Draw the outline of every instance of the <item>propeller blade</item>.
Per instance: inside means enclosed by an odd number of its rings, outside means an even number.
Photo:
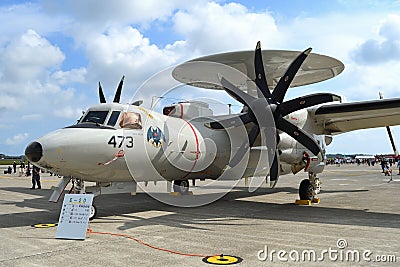
[[[122,88],[124,80],[124,76],[122,76],[121,80],[117,88],[116,94],[115,94],[113,102],[115,103],[119,103],[120,102],[120,98],[122,90]]]
[[[106,103],[106,101],[102,88],[100,81],[99,84],[99,93],[100,103]]]
[[[280,118],[276,120],[276,127],[280,130],[284,131],[285,132],[305,147],[322,160],[322,153],[321,149],[317,143],[314,138],[312,138],[309,134],[304,131],[283,118]]]
[[[228,166],[232,168],[238,164],[243,158],[248,150],[254,143],[257,137],[260,132],[258,125],[254,125],[250,131],[248,135],[248,143],[247,141],[243,142],[241,146],[239,148],[236,153],[232,158],[232,159],[228,164]]]
[[[246,106],[248,106],[257,98],[255,98],[248,94],[244,92],[231,83],[223,77],[222,78],[219,74],[220,81],[226,92],[236,100]]]
[[[271,166],[269,175],[270,177],[270,184],[271,188],[274,188],[279,178],[279,166],[280,166],[278,153],[275,153],[273,161]]]
[[[244,114],[226,119],[218,121],[209,122],[205,123],[205,126],[212,129],[224,129],[237,127],[248,123],[251,122],[252,122],[252,120],[248,113],[244,113]]]
[[[256,139],[260,132],[260,129],[258,125],[255,125],[250,131],[248,136],[249,138],[249,146],[252,147],[255,142]]]
[[[279,103],[282,103],[285,95],[291,83],[302,64],[309,54],[311,52],[312,48],[308,48],[299,55],[296,58],[290,65],[283,76],[281,77],[272,94],[272,98]]]
[[[341,101],[341,97],[337,95],[328,93],[316,93],[318,94],[313,94],[300,97],[287,101],[286,101],[279,105],[279,110],[282,116],[284,116],[293,112],[299,110],[313,106],[319,104],[336,101]]]
[[[258,41],[257,44],[255,51],[254,61],[255,75],[255,81],[257,86],[259,90],[257,90],[259,98],[263,97],[268,99],[272,97],[271,93],[268,87],[267,81],[264,69],[262,57],[262,53],[260,41]]]

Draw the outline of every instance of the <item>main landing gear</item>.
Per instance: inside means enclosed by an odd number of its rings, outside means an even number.
[[[305,179],[301,181],[299,188],[299,194],[300,200],[315,202],[319,200],[316,196],[320,191],[321,187],[321,183],[320,179],[316,176],[316,173],[310,172],[309,173],[309,179]]]

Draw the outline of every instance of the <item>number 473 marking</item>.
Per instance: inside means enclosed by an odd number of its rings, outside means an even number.
[[[133,148],[134,144],[134,141],[132,136],[114,136],[114,135],[109,139],[108,144],[113,146],[115,149],[116,147],[120,148],[125,144],[126,147],[129,148]]]

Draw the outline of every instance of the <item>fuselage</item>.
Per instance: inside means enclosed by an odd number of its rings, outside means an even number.
[[[216,130],[205,127],[206,123],[216,119],[214,116],[200,117],[189,119],[165,115],[137,106],[126,104],[111,103],[97,105],[88,109],[77,124],[57,130],[37,139],[26,148],[26,157],[35,164],[57,174],[97,182],[124,181],[133,181],[140,182],[145,181],[199,179],[239,179],[243,177],[260,176],[268,176],[269,164],[265,164],[260,169],[259,164],[261,149],[259,140],[236,168],[227,172],[226,167],[236,150],[247,139],[247,130],[245,126],[227,130]],[[279,141],[278,148],[280,155],[280,174],[295,173],[294,166],[300,170],[303,166],[305,149],[293,139],[284,133],[279,133]],[[307,127],[307,109],[291,115],[286,118],[300,127]],[[317,138],[322,142],[324,147],[323,138]]]

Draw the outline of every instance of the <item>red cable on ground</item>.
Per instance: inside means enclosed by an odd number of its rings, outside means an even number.
[[[210,255],[194,254],[190,253],[186,253],[175,251],[168,249],[157,247],[147,243],[139,239],[138,239],[126,234],[118,234],[107,232],[96,232],[89,228],[87,229],[87,233],[92,234],[96,234],[109,235],[113,236],[124,237],[132,240],[136,242],[156,250],[162,251],[174,254],[185,256],[196,257],[200,257],[204,258],[206,257],[210,257]],[[219,254],[215,255],[212,256],[218,256]]]

